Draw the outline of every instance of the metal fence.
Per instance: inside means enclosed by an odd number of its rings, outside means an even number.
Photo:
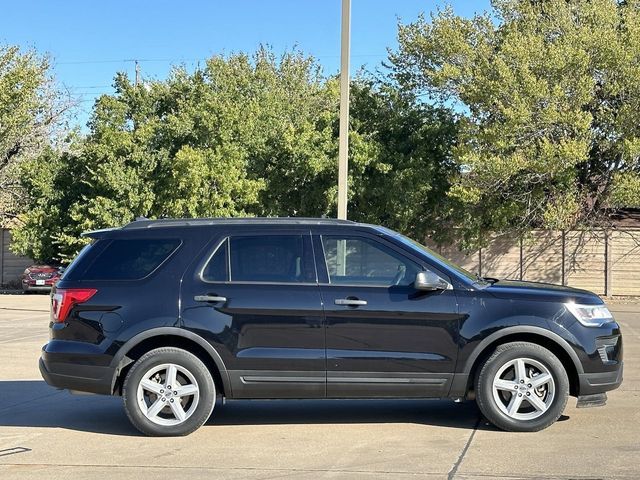
[[[555,231],[547,230],[538,230],[532,232],[524,238],[514,238],[508,235],[494,236],[489,242],[487,247],[470,253],[461,252],[456,245],[440,246],[435,247],[442,255],[459,264],[468,270],[492,277],[553,283],[587,289],[602,295],[611,296],[640,295],[640,230]]]

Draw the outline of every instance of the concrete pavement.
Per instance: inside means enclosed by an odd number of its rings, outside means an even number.
[[[3,479],[68,478],[92,479],[158,477],[168,478],[265,479],[376,479],[455,478],[459,479],[518,478],[594,479],[599,478],[640,479],[640,304],[612,304],[612,309],[622,326],[625,343],[625,379],[621,389],[610,393],[606,408],[576,409],[572,398],[561,421],[541,433],[523,434],[501,432],[482,422],[474,403],[457,404],[447,401],[238,401],[217,405],[209,422],[194,434],[183,438],[147,438],[139,435],[129,424],[118,397],[76,396],[51,388],[41,380],[37,367],[39,352],[47,338],[48,296],[0,296],[0,474]]]

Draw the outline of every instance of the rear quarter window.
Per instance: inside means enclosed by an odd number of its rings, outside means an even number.
[[[139,280],[145,278],[158,268],[179,246],[181,242],[179,239],[114,239],[101,251],[95,259],[80,276],[82,280]]]
[[[64,271],[63,275],[61,276],[61,280],[74,279],[78,276],[76,270],[82,270],[82,264],[86,265],[87,261],[90,261],[90,252],[97,242],[98,241],[94,240],[89,244],[84,246],[78,254],[70,264]]]

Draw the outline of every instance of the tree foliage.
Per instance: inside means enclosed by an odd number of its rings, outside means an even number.
[[[350,168],[350,188],[349,219],[384,225],[421,240],[428,236],[440,242],[451,238],[452,230],[459,220],[459,201],[446,195],[457,174],[457,167],[451,153],[457,137],[456,119],[449,109],[433,107],[420,101],[410,92],[401,90],[396,84],[370,80],[357,81],[352,87],[352,108],[351,112],[353,156],[360,158]]]
[[[17,46],[0,46],[0,225],[8,224],[19,213],[25,202],[25,193],[20,184],[19,177],[19,165],[23,161],[37,157],[53,140],[56,128],[60,126],[63,115],[68,105],[57,90],[50,76],[48,61],[33,51],[22,52]]]
[[[31,203],[14,232],[14,250],[42,260],[68,261],[86,241],[79,237],[82,231],[122,225],[141,215],[150,218],[168,217],[295,216],[336,215],[338,109],[339,99],[337,78],[324,78],[316,61],[294,50],[277,59],[270,50],[260,49],[252,56],[241,54],[212,58],[192,72],[178,66],[166,80],[134,85],[123,73],[115,77],[116,94],[102,96],[94,106],[87,136],[77,139],[62,155],[49,149],[47,161],[33,161],[23,167],[23,187],[31,193]],[[423,106],[413,95],[404,95],[392,84],[361,78],[354,82],[350,160],[351,218],[381,223],[411,233],[439,231],[436,224],[446,218],[450,202],[445,195],[453,165],[449,152],[454,136],[454,119],[447,111]]]
[[[460,139],[453,155],[464,173],[448,194],[462,202],[468,239],[476,239],[489,230],[501,231],[537,227],[567,228],[591,222],[609,208],[640,203],[640,124],[637,117],[640,105],[640,5],[639,1],[591,0],[549,0],[541,1],[495,0],[491,12],[468,19],[457,16],[448,8],[427,19],[423,17],[399,29],[399,51],[392,56],[396,76],[404,86],[426,97],[452,102],[465,114],[461,124]],[[621,185],[634,185],[636,189],[623,195]]]

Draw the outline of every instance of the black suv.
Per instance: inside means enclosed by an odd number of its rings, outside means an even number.
[[[607,391],[617,388],[622,380],[622,342],[620,329],[599,296],[586,291],[545,284],[480,278],[456,266],[424,246],[386,228],[338,219],[256,219],[139,220],[120,228],[87,233],[94,241],[80,253],[52,292],[51,340],[44,346],[40,363],[41,374],[50,385],[70,390],[122,396],[129,419],[142,432],[151,435],[186,435],[201,426],[211,415],[217,394],[230,399],[375,398],[428,398],[475,399],[486,418],[503,430],[534,431],[548,427],[561,415],[569,395],[578,396],[578,406],[604,405]]]

